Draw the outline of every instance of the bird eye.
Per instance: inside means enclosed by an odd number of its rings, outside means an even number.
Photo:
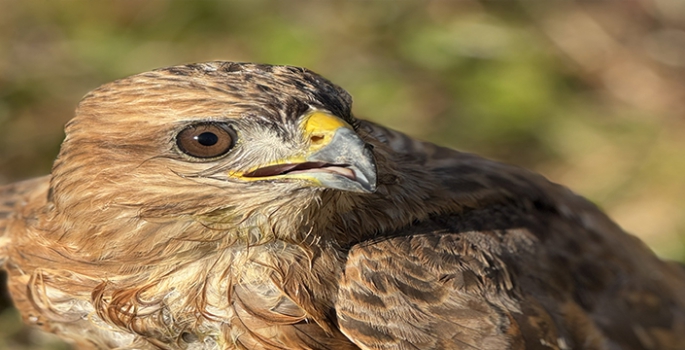
[[[235,132],[227,125],[214,123],[203,123],[190,126],[181,131],[177,136],[176,140],[178,146],[181,151],[195,158],[214,158],[225,154],[234,146],[236,138]]]

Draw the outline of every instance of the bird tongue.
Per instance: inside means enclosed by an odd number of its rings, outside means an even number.
[[[357,180],[353,170],[346,167],[346,165],[339,165],[320,162],[303,162],[305,163],[287,164],[281,164],[269,166],[257,169],[244,175],[246,177],[264,177],[280,175],[288,173],[292,174],[312,172],[322,172],[338,174],[353,180]]]

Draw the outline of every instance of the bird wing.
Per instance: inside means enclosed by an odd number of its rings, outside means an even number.
[[[511,321],[513,309],[516,305],[507,294],[511,292],[507,271],[502,262],[486,251],[474,249],[468,241],[458,234],[418,234],[389,239],[367,245],[354,247],[350,252],[339,291],[336,310],[342,331],[363,349],[503,349],[508,347],[508,334],[515,331]],[[486,282],[482,279],[486,276],[492,278]]]
[[[336,310],[341,331],[363,349],[684,349],[685,342],[685,274],[678,266],[661,261],[637,239],[625,233],[593,205],[564,188],[524,170],[414,140],[397,132],[366,123],[367,129],[398,152],[410,155],[439,176],[435,181],[446,183],[444,195],[459,198],[475,198],[471,205],[460,212],[438,213],[425,220],[351,247],[340,282]]]
[[[34,198],[45,197],[42,202],[47,199],[47,190],[49,186],[49,176],[45,176],[10,184],[4,186],[0,186],[0,266],[7,256],[6,250],[11,241],[10,226],[10,222],[18,217],[23,207],[32,202]]]

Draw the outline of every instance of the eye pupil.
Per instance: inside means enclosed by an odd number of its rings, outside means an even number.
[[[215,134],[211,132],[204,132],[194,137],[195,140],[199,143],[204,146],[212,146],[216,144],[219,140],[219,137]]]

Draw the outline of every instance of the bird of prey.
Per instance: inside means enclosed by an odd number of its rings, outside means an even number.
[[[245,63],[210,62],[170,67],[136,75],[101,86],[85,96],[66,128],[66,137],[50,175],[0,188],[0,256],[8,273],[11,296],[26,322],[67,338],[79,349],[571,349],[685,349],[685,268],[659,259],[642,242],[626,233],[590,202],[535,173],[411,138],[399,132],[353,117],[349,93],[308,69]]]

